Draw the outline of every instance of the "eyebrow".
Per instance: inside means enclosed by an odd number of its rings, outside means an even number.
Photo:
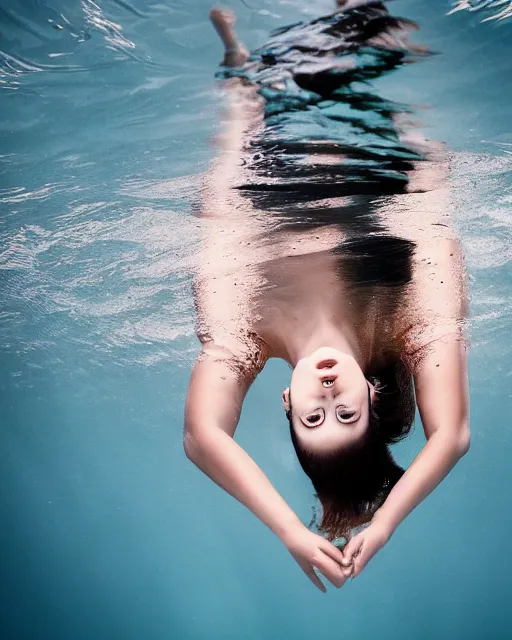
[[[321,426],[321,424],[324,424],[327,417],[327,416],[328,415],[324,415],[324,419],[322,423],[320,424],[312,424],[308,423],[299,416],[299,418],[303,425],[308,427],[309,428],[313,428],[317,426]],[[359,417],[348,424],[353,424],[354,424],[360,421],[362,416],[360,412]],[[336,416],[336,423],[339,424],[347,424],[346,422],[340,421]],[[324,409],[324,414],[325,414],[325,410]],[[335,413],[336,415],[336,410]],[[310,412],[313,413],[315,412]]]

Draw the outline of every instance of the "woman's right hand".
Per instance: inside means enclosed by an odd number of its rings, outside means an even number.
[[[282,540],[298,564],[311,581],[324,593],[326,588],[316,574],[314,568],[318,569],[335,587],[341,588],[352,571],[342,565],[344,558],[343,553],[326,539],[312,532],[301,523],[296,525],[283,536]]]

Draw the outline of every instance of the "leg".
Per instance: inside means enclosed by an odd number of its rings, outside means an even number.
[[[223,43],[225,48],[225,55],[222,64],[233,67],[242,65],[247,60],[249,53],[242,43],[238,39],[234,27],[236,19],[235,15],[232,11],[213,8],[210,12],[210,19],[213,24]]]

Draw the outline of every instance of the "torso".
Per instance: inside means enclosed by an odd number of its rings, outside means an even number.
[[[450,204],[446,186],[446,167],[441,160],[419,163],[410,174],[411,190],[425,191],[368,198],[371,222],[368,229],[338,224],[323,224],[303,230],[299,205],[294,224],[285,223],[278,213],[259,208],[238,186],[254,179],[249,169],[254,159],[250,141],[263,130],[262,103],[254,88],[235,84],[222,138],[223,150],[206,178],[201,216],[203,225],[204,243],[198,259],[195,287],[199,337],[256,370],[270,357],[287,358],[289,340],[303,341],[312,330],[325,321],[350,327],[364,347],[368,361],[392,351],[406,359],[431,341],[462,328],[466,311],[463,262],[459,246],[447,223]],[[353,204],[348,198],[322,199],[320,204],[325,209],[340,210]],[[416,244],[410,262],[410,277],[400,281],[404,268],[407,241]],[[377,240],[385,236],[390,241],[380,249]],[[374,243],[369,250],[364,243],[369,239]],[[325,162],[337,162],[336,156],[330,156]]]

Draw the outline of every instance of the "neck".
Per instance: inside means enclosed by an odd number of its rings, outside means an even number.
[[[295,335],[289,342],[287,346],[288,357],[286,358],[291,365],[295,367],[298,361],[303,358],[309,356],[318,349],[322,347],[329,347],[337,349],[351,356],[356,360],[364,372],[366,365],[365,358],[354,331],[347,327],[338,327],[327,323],[318,326],[304,339],[300,339],[302,336]]]

